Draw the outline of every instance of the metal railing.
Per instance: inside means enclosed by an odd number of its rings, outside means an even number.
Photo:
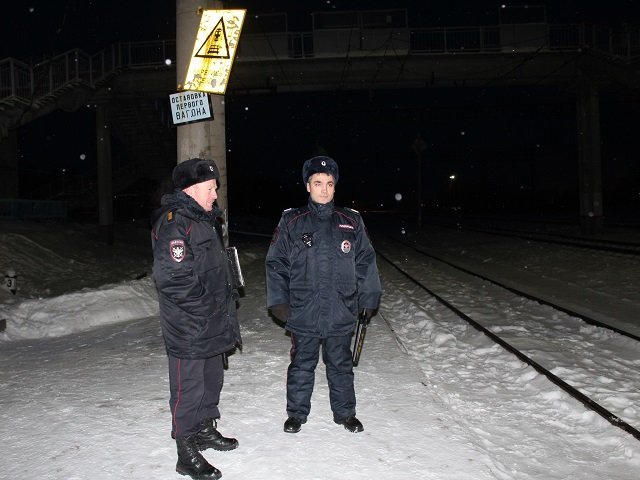
[[[640,29],[617,31],[607,27],[578,24],[560,25],[538,24],[477,27],[397,28],[321,29],[310,32],[251,34],[242,36],[237,56],[237,62],[307,59],[325,57],[388,55],[417,55],[467,53],[495,53],[532,50],[554,52],[590,48],[626,62],[640,56]],[[94,88],[111,76],[124,69],[165,66],[172,69],[176,53],[176,40],[118,43],[91,56],[78,48],[37,63],[30,64],[11,58],[0,60],[0,104],[34,104],[72,84],[84,84]]]
[[[450,54],[467,53],[496,53],[532,51],[579,51],[587,47],[627,61],[640,56],[640,28],[619,32],[609,27],[580,24],[568,24],[556,25],[542,23],[536,24],[465,27],[407,28],[390,29],[386,28],[338,28],[308,32],[285,32],[243,35],[238,52],[238,61],[261,61],[279,59],[296,59],[343,56],[364,56],[397,54],[404,55]]]
[[[434,28],[416,29],[411,32],[411,51],[415,53],[454,53],[465,52],[469,53],[478,52],[496,52],[501,50],[499,27],[448,28],[445,27],[441,28]]]
[[[0,103],[8,101],[25,103],[36,102],[71,84],[84,84],[93,88],[112,75],[124,69],[163,65],[167,59],[175,58],[175,40],[156,41],[115,44],[108,48],[91,55],[79,49],[74,49],[31,65],[12,58],[0,60]]]

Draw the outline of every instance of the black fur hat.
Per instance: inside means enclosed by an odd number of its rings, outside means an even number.
[[[182,190],[188,187],[208,180],[215,179],[219,182],[219,172],[217,167],[213,160],[197,158],[191,158],[176,165],[173,171],[172,178],[175,188]]]
[[[337,163],[331,158],[327,156],[317,156],[309,159],[304,163],[302,173],[303,183],[306,185],[311,176],[317,173],[325,173],[333,176],[335,182],[337,183],[339,178],[339,171]]]

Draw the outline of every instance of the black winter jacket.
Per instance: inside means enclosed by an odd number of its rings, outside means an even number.
[[[286,329],[299,335],[321,337],[347,335],[353,331],[358,308],[377,309],[381,294],[381,286],[378,273],[375,253],[359,213],[353,210],[334,206],[333,202],[326,204],[318,204],[309,199],[308,205],[300,208],[285,210],[273,235],[266,259],[267,307],[279,304],[289,304],[291,313],[286,325]]]
[[[153,276],[158,292],[160,315],[167,354],[179,358],[202,359],[221,354],[241,345],[241,336],[236,314],[236,292],[233,287],[230,265],[215,214],[206,213],[190,196],[179,190],[162,198],[162,207],[154,212],[152,218]]]

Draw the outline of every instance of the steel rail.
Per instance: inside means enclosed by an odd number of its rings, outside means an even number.
[[[584,406],[598,414],[613,425],[625,431],[640,441],[640,431],[563,380],[522,352],[495,334],[473,319],[449,302],[437,294],[406,272],[378,250],[376,250],[377,255],[388,263],[400,273],[422,289],[455,314],[509,352],[513,354],[522,361],[526,363],[574,398],[581,402]]]
[[[576,312],[552,302],[535,296],[529,293],[510,286],[491,278],[463,267],[411,245],[391,236],[387,236],[392,240],[423,255],[438,261],[451,267],[505,289],[515,294],[548,306],[572,316],[580,319],[589,324],[599,327],[604,328],[637,341],[640,341],[640,336],[639,336],[602,322],[583,314]]]
[[[581,248],[593,250],[632,255],[640,255],[640,244],[629,242],[611,240],[591,239],[584,239],[568,235],[547,233],[527,232],[497,227],[492,227],[484,226],[482,227],[465,225],[461,223],[449,224],[445,222],[436,222],[439,226],[461,230],[465,230],[507,237],[514,237],[529,241],[533,241]]]

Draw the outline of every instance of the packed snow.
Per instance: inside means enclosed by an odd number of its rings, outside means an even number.
[[[381,308],[369,327],[361,361],[356,370],[357,413],[366,431],[353,435],[332,422],[323,363],[319,363],[310,418],[299,434],[285,434],[285,379],[290,342],[282,326],[271,318],[265,308],[264,262],[269,236],[231,235],[231,242],[238,247],[246,287],[238,304],[244,347],[230,357],[220,406],[222,417],[218,425],[223,434],[238,438],[241,447],[231,452],[204,451],[204,456],[229,479],[325,480],[388,479],[476,480],[635,479],[640,477],[640,443],[633,436],[606,421],[417,288],[380,256],[378,260],[384,291]],[[170,437],[167,364],[159,323],[156,292],[150,274],[152,261],[148,230],[134,223],[116,226],[116,245],[106,246],[96,227],[69,223],[0,221],[0,273],[15,272],[16,293],[0,288],[0,319],[6,319],[6,330],[0,334],[0,432],[4,446],[0,461],[1,478],[84,479],[183,478],[175,472],[175,443]],[[640,428],[640,347],[632,340],[486,284],[397,245],[371,229],[374,246],[436,292],[587,393],[636,428]],[[580,304],[574,292],[583,291],[591,314],[616,317],[614,302],[623,297],[625,312],[640,311],[637,264],[565,248],[533,245],[507,239],[490,240],[480,234],[438,231],[416,236],[407,228],[403,237],[470,267],[484,265],[488,275],[535,287],[544,295],[545,277],[552,277],[554,298]]]

